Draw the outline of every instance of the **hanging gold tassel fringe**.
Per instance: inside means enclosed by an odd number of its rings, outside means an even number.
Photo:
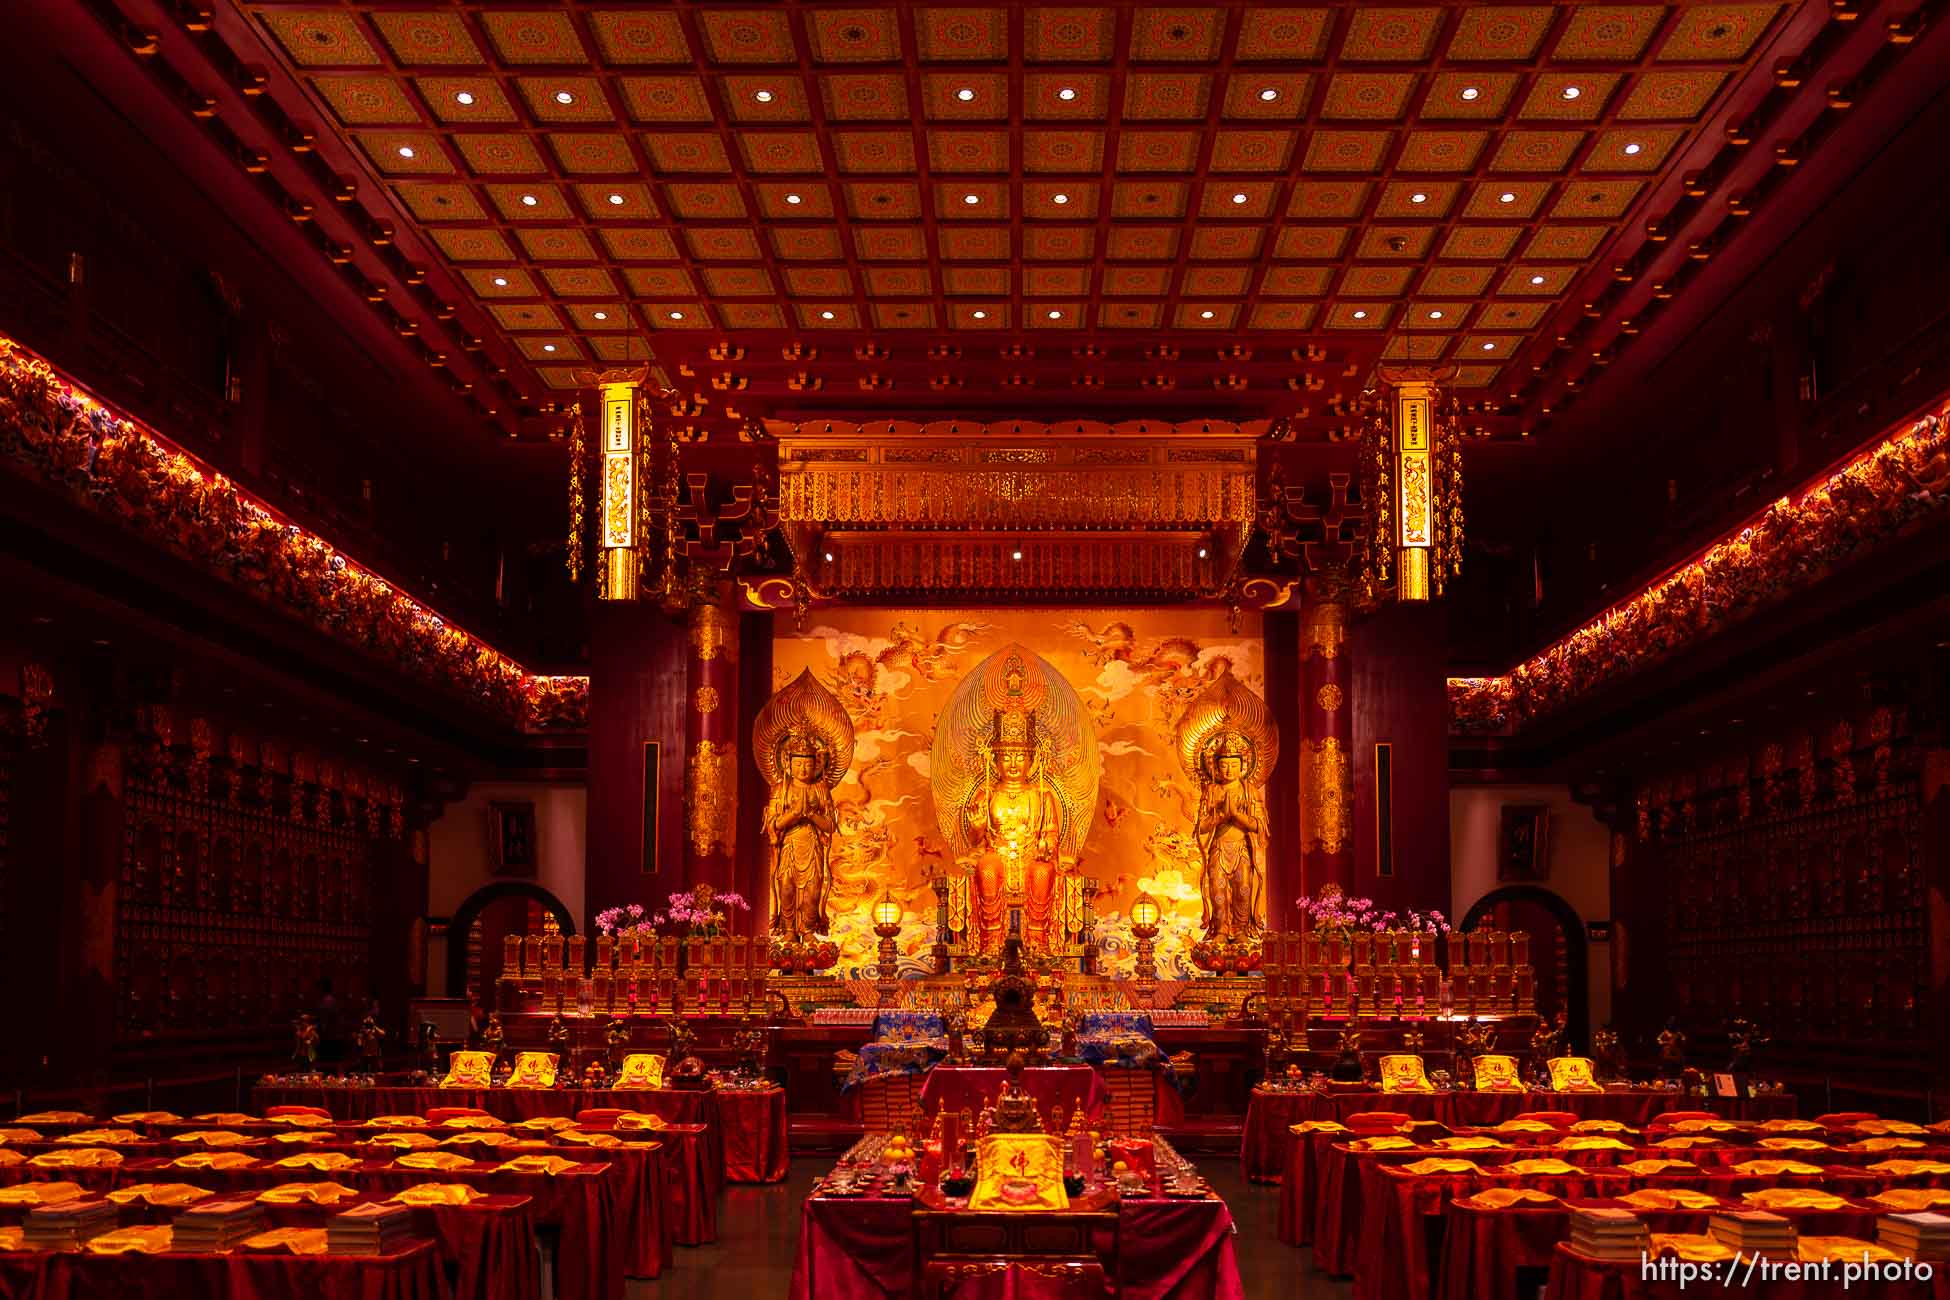
[[[566,555],[567,570],[572,582],[580,582],[584,565],[584,536],[586,529],[586,481],[589,463],[589,448],[582,403],[579,398],[575,404],[570,432],[569,467],[569,516]]]

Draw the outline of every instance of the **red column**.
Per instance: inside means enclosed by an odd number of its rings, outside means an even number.
[[[684,884],[708,883],[721,892],[737,889],[735,870],[739,768],[739,621],[724,602],[721,584],[712,581],[696,590],[690,610],[685,687],[685,771]],[[734,922],[736,928],[746,928],[742,913]]]
[[[583,928],[596,912],[620,904],[662,905],[667,894],[683,887],[685,705],[681,697],[687,680],[685,629],[656,606],[634,602],[597,602],[591,610],[591,674],[589,720],[589,791]]]
[[[1346,646],[1346,605],[1337,591],[1323,591],[1318,599],[1311,599],[1303,611],[1301,635],[1301,679],[1299,709],[1301,727],[1300,768],[1302,879],[1304,892],[1311,897],[1329,882],[1354,895],[1352,803],[1350,796],[1352,757],[1351,675]]]

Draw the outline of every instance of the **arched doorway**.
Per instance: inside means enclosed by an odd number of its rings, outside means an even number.
[[[498,954],[501,934],[526,928],[514,924],[514,918],[524,914],[530,904],[536,905],[553,917],[561,933],[568,937],[576,932],[573,918],[561,901],[548,890],[528,882],[498,881],[474,891],[455,911],[448,926],[447,955],[447,987],[449,996],[463,997],[467,988],[470,939],[476,926],[506,911],[508,918],[494,927],[495,933],[489,946]]]
[[[1482,926],[1503,930],[1522,930],[1531,935],[1529,953],[1536,976],[1536,998],[1539,1017],[1548,1021],[1561,1009],[1566,1013],[1568,1034],[1579,1053],[1589,1053],[1588,947],[1583,920],[1562,897],[1540,886],[1525,884],[1500,887],[1481,897],[1469,909],[1461,928],[1467,931]]]

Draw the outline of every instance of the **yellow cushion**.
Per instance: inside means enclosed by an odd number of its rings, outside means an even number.
[[[1578,1091],[1601,1091],[1595,1079],[1593,1064],[1589,1058],[1573,1057],[1551,1058],[1547,1063],[1552,1090],[1557,1092]]]
[[[50,1181],[46,1182],[31,1182],[0,1188],[0,1205],[44,1206],[65,1204],[82,1196],[82,1189],[77,1183],[66,1181]]]
[[[173,1227],[167,1224],[122,1227],[96,1236],[82,1244],[87,1253],[107,1255],[131,1253],[158,1254],[172,1249]]]
[[[281,1184],[258,1193],[259,1201],[275,1204],[313,1203],[323,1205],[335,1205],[348,1200],[359,1198],[362,1194],[352,1189],[333,1182]]]
[[[1507,1055],[1487,1055],[1473,1058],[1474,1085],[1478,1091],[1492,1091],[1505,1092],[1520,1091],[1522,1087],[1515,1059]]]
[[[1763,1210],[1803,1209],[1829,1211],[1841,1209],[1847,1205],[1845,1198],[1814,1188],[1770,1188],[1746,1192],[1742,1200],[1755,1208]]]
[[[449,1058],[449,1071],[440,1084],[444,1088],[485,1088],[491,1086],[495,1054],[487,1051],[455,1051]]]
[[[119,1204],[128,1204],[139,1201],[156,1206],[177,1207],[193,1204],[217,1194],[207,1189],[181,1183],[139,1183],[115,1189],[107,1193],[107,1198]]]
[[[1797,1238],[1797,1258],[1805,1262],[1829,1261],[1847,1263],[1895,1263],[1906,1258],[1893,1251],[1865,1240],[1843,1236],[1804,1235]]]
[[[1481,1168],[1473,1161],[1457,1158],[1427,1158],[1400,1167],[1410,1173],[1419,1175],[1446,1174],[1481,1173]]]
[[[508,1081],[508,1087],[525,1089],[555,1087],[559,1057],[555,1053],[536,1051],[524,1051],[517,1054],[512,1073]]]
[[[355,1167],[360,1163],[355,1157],[343,1152],[303,1152],[274,1161],[272,1168],[311,1169],[324,1172],[339,1171]]]
[[[1381,1088],[1384,1093],[1413,1092],[1428,1092],[1434,1090],[1426,1077],[1423,1059],[1418,1055],[1395,1054],[1382,1056],[1379,1061]]]
[[[1541,1205],[1558,1203],[1558,1197],[1537,1189],[1496,1187],[1483,1190],[1470,1197],[1458,1198],[1458,1203],[1484,1209],[1503,1209],[1522,1204],[1534,1204]]]
[[[1690,1189],[1646,1188],[1629,1193],[1618,1198],[1621,1202],[1642,1210],[1701,1209],[1717,1206],[1719,1202],[1718,1198],[1706,1193]]]
[[[247,1249],[261,1251],[285,1251],[297,1255],[324,1255],[328,1248],[327,1229],[286,1227],[273,1229],[247,1238],[242,1244]]]
[[[1570,1175],[1579,1172],[1575,1166],[1556,1158],[1545,1157],[1512,1161],[1499,1171],[1521,1175]]]
[[[555,1155],[526,1155],[513,1158],[497,1167],[503,1172],[543,1173],[552,1176],[579,1167],[579,1162]]]
[[[475,1162],[460,1153],[451,1151],[418,1151],[399,1157],[395,1162],[396,1167],[425,1170],[448,1171],[472,1167]]]
[[[485,1194],[465,1184],[441,1183],[423,1183],[403,1189],[390,1198],[393,1203],[422,1206],[468,1205]]]
[[[656,1090],[662,1087],[666,1059],[663,1055],[647,1053],[630,1053],[625,1056],[621,1064],[617,1078],[611,1084],[611,1088]]]
[[[1759,1175],[1812,1175],[1822,1173],[1820,1167],[1805,1162],[1785,1159],[1756,1159],[1738,1163],[1732,1167],[1735,1173]]]
[[[1736,1251],[1706,1234],[1654,1234],[1650,1235],[1649,1254],[1655,1258],[1668,1253],[1689,1262],[1714,1262],[1732,1259]]]

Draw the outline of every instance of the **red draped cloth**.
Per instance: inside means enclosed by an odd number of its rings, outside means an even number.
[[[423,1241],[390,1256],[306,1256],[238,1251],[227,1254],[104,1255],[32,1252],[0,1253],[0,1297],[23,1300],[127,1300],[131,1297],[209,1297],[213,1300],[448,1300],[449,1294],[433,1244]]]
[[[1241,1167],[1243,1176],[1251,1182],[1271,1182],[1280,1180],[1291,1159],[1291,1125],[1311,1120],[1339,1118],[1328,1099],[1315,1092],[1271,1090],[1256,1087],[1251,1092],[1242,1132]]]
[[[1745,1284],[1737,1274],[1730,1285],[1716,1278],[1711,1284],[1695,1280],[1682,1290],[1678,1279],[1642,1279],[1640,1261],[1609,1262],[1589,1259],[1562,1243],[1553,1251],[1545,1300],[1688,1300],[1717,1287],[1724,1293],[1768,1300],[1824,1300],[1842,1294],[1839,1264],[1830,1280],[1761,1279],[1757,1272],[1751,1282]],[[1950,1271],[1938,1266],[1931,1281],[1855,1281],[1846,1295],[1867,1300],[1950,1300]]]
[[[452,1265],[456,1272],[453,1292],[457,1300],[539,1300],[540,1283],[531,1199],[525,1196],[492,1193],[464,1206],[414,1206],[415,1234],[435,1239],[443,1263]],[[270,1222],[275,1226],[324,1227],[332,1216],[351,1206],[302,1203],[264,1205]],[[153,1207],[173,1218],[181,1207]]]
[[[904,1300],[918,1293],[912,1202],[910,1198],[814,1198],[805,1201],[789,1300]],[[1133,1198],[1119,1204],[1119,1258],[1109,1262],[1125,1300],[1245,1300],[1232,1243],[1233,1223],[1225,1204],[1217,1199],[1179,1200]],[[1040,1291],[1005,1292],[1029,1299],[1043,1300]]]
[[[122,1167],[122,1181],[183,1181],[221,1192],[256,1191],[285,1182],[331,1180],[382,1200],[409,1186],[429,1182],[463,1182],[483,1192],[529,1196],[536,1224],[559,1229],[554,1289],[561,1300],[617,1300],[622,1295],[627,1261],[621,1194],[624,1178],[613,1165],[592,1164],[554,1176],[536,1173],[502,1172],[491,1167],[449,1171],[414,1170],[377,1162],[327,1173],[260,1166],[227,1170],[170,1168],[163,1161],[138,1161]]]
[[[1040,1113],[1047,1116],[1058,1107],[1071,1114],[1080,1108],[1089,1122],[1101,1118],[1109,1093],[1093,1065],[1064,1065],[1025,1068],[1021,1073],[1022,1086],[1035,1102]],[[945,1064],[934,1067],[926,1076],[919,1099],[922,1110],[933,1112],[944,1109],[952,1113],[966,1109],[977,1113],[998,1098],[1009,1072],[1001,1067],[954,1066]]]
[[[1631,1208],[1613,1199],[1575,1199],[1558,1205],[1520,1205],[1498,1210],[1482,1209],[1452,1200],[1444,1207],[1443,1256],[1440,1291],[1443,1300],[1517,1300],[1517,1269],[1549,1269],[1559,1241],[1568,1240],[1570,1209]],[[1870,1204],[1852,1204],[1838,1211],[1774,1210],[1792,1220],[1798,1234],[1847,1236],[1872,1241],[1876,1238],[1876,1219],[1887,1209]],[[1705,1233],[1712,1210],[1636,1211],[1654,1233]],[[1724,1208],[1746,1208],[1741,1202]]]
[[[1313,1132],[1299,1135],[1289,1134],[1288,1162],[1281,1178],[1281,1201],[1278,1224],[1279,1239],[1286,1244],[1300,1246],[1309,1244],[1313,1239],[1318,1213],[1319,1173],[1325,1149],[1333,1143],[1346,1140],[1346,1133]]]
[[[1331,1089],[1322,1093],[1287,1093],[1255,1089],[1248,1113],[1248,1135],[1251,1130],[1252,1105],[1264,1096],[1301,1111],[1291,1123],[1309,1119],[1332,1119],[1344,1122],[1349,1114],[1376,1110],[1401,1112],[1413,1119],[1432,1119],[1454,1128],[1492,1126],[1531,1111],[1558,1110],[1574,1113],[1580,1119],[1609,1119],[1640,1128],[1661,1112],[1685,1109],[1707,1110],[1728,1119],[1757,1120],[1794,1117],[1794,1098],[1782,1094],[1751,1098],[1694,1098],[1659,1089],[1612,1090],[1594,1093],[1555,1093],[1529,1090],[1510,1093],[1479,1093],[1471,1091],[1385,1094],[1375,1089]],[[1267,1177],[1276,1174],[1279,1155],[1276,1148]],[[1284,1099],[1310,1096],[1315,1100],[1304,1105]]]
[[[775,1183],[786,1178],[789,1157],[786,1093],[782,1087],[762,1090],[723,1090],[717,1093],[724,1151],[725,1181],[738,1183]]]

